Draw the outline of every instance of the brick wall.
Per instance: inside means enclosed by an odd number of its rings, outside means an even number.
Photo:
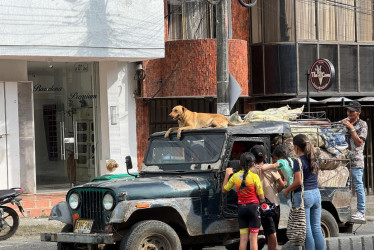
[[[205,96],[207,95],[216,96],[216,43],[215,39],[200,39],[198,40],[190,40],[168,41],[165,44],[165,58],[144,62],[144,67],[147,75],[143,83],[142,90],[142,97],[157,97],[180,96]],[[248,62],[247,41],[230,39],[229,44],[229,68],[230,72],[236,79],[242,88],[242,95],[248,95]]]

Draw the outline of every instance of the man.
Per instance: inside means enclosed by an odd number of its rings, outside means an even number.
[[[258,175],[259,175],[263,190],[265,196],[268,200],[276,205],[276,209],[272,215],[261,218],[261,223],[264,229],[264,233],[268,239],[268,250],[278,249],[278,245],[276,233],[278,229],[279,222],[280,216],[280,200],[278,194],[284,187],[283,181],[279,173],[276,169],[271,169],[263,172],[261,169],[264,164],[266,157],[265,148],[261,145],[255,145],[249,150],[256,158],[255,162],[255,166],[250,170]]]
[[[345,126],[347,130],[347,141],[350,149],[352,153],[351,160],[351,173],[353,185],[355,191],[357,196],[357,212],[352,215],[352,219],[358,221],[365,221],[365,193],[363,184],[363,180],[364,158],[363,152],[367,135],[368,126],[366,122],[360,119],[361,109],[361,105],[358,101],[353,101],[348,104],[347,109],[347,117],[341,121]]]

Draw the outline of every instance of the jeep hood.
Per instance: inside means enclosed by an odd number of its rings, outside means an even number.
[[[127,200],[150,199],[156,198],[199,197],[204,193],[208,186],[212,183],[202,178],[191,176],[185,176],[177,177],[173,176],[167,177],[162,177],[139,178],[127,180],[117,180],[119,179],[97,182],[92,182],[76,187],[76,189],[81,188],[105,188],[112,189],[116,194],[123,193],[125,194]]]

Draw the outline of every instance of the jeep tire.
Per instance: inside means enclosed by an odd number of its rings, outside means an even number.
[[[145,220],[137,223],[130,228],[121,241],[120,250],[127,250],[150,249],[165,249],[182,250],[181,243],[178,236],[174,230],[167,224],[163,222],[154,220]]]
[[[339,235],[339,228],[337,223],[334,217],[331,213],[324,209],[322,209],[321,214],[321,227],[324,238],[333,237],[338,237]]]

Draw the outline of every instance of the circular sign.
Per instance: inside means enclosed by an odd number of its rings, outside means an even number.
[[[314,62],[310,70],[310,80],[312,85],[316,90],[320,91],[325,90],[329,88],[333,82],[335,77],[335,70],[333,64],[327,59],[318,59],[318,60]]]

